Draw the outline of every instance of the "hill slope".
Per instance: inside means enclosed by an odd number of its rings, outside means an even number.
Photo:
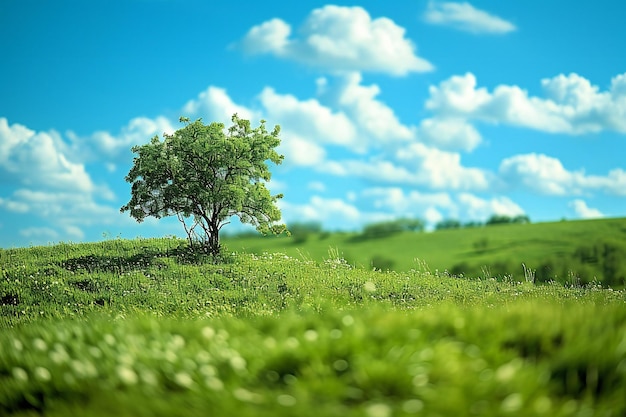
[[[613,287],[623,287],[626,276],[626,267],[622,261],[626,256],[626,218],[527,224],[511,224],[420,233],[405,232],[381,238],[365,238],[355,233],[331,233],[311,234],[304,242],[294,243],[297,239],[284,237],[233,237],[222,239],[229,250],[242,251],[259,254],[265,252],[282,252],[291,256],[309,258],[319,261],[329,256],[329,251],[337,253],[350,263],[360,266],[401,271],[424,268],[425,263],[432,272],[436,270],[473,276],[509,276],[518,280],[524,280],[523,262],[528,268],[535,270],[539,281],[557,280],[574,283],[586,283],[595,279]]]

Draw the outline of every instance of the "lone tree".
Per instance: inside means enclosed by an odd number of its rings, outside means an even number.
[[[249,121],[239,118],[236,113],[232,117],[232,126],[226,130],[224,124],[215,122],[205,126],[200,119],[192,123],[188,118],[181,117],[179,121],[186,125],[171,135],[165,134],[162,142],[157,135],[147,144],[133,147],[132,152],[137,154],[132,167],[125,180],[132,184],[130,201],[120,209],[121,213],[129,211],[131,216],[139,222],[150,216],[157,218],[176,216],[183,226],[188,237],[189,244],[215,256],[220,252],[219,235],[220,229],[229,222],[231,216],[237,216],[242,223],[253,224],[260,233],[282,233],[286,226],[278,223],[282,215],[275,203],[282,195],[271,195],[265,184],[272,177],[266,161],[280,164],[284,157],[274,150],[280,143],[279,135],[280,126],[276,125],[271,133],[266,130],[264,119],[258,128],[252,128]]]

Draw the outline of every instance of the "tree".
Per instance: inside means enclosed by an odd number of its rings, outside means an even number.
[[[362,236],[367,237],[385,237],[394,234],[406,231],[417,232],[421,232],[424,228],[424,223],[420,219],[400,218],[398,219],[368,224],[363,228]]]
[[[271,133],[266,130],[264,119],[258,128],[252,128],[248,120],[240,119],[235,113],[232,117],[232,126],[225,130],[224,124],[215,122],[205,126],[200,119],[192,123],[182,116],[179,120],[186,125],[170,135],[165,134],[162,142],[157,135],[147,144],[133,147],[132,152],[137,154],[132,167],[125,179],[132,184],[130,201],[120,209],[121,213],[129,210],[131,216],[139,222],[150,216],[158,219],[168,216],[176,216],[186,231],[191,248],[197,245],[209,254],[218,255],[220,251],[219,232],[232,216],[237,216],[242,223],[253,224],[260,233],[282,233],[286,225],[276,223],[282,216],[275,203],[282,195],[271,195],[265,184],[272,178],[266,160],[279,165],[284,158],[274,150],[280,143],[279,135],[280,126],[276,125]]]
[[[446,219],[439,222],[435,225],[435,230],[456,229],[461,228],[461,222],[455,219]]]

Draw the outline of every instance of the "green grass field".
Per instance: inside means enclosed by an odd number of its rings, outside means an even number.
[[[593,284],[530,283],[525,279],[508,279],[455,277],[413,261],[407,269],[386,272],[353,266],[326,250],[317,254],[227,254],[220,264],[190,252],[176,239],[114,240],[90,244],[61,244],[53,246],[0,250],[0,415],[19,416],[325,416],[624,416],[626,410],[626,291]],[[469,244],[481,231],[490,233],[487,239],[506,239],[505,229],[473,230],[463,238]],[[330,235],[325,242],[340,242],[339,237]],[[388,238],[390,242],[410,237],[401,235]],[[444,232],[416,237],[441,237]],[[373,245],[368,240],[353,245]],[[306,244],[317,243],[314,236]]]
[[[529,268],[534,269],[543,281],[556,280],[578,282],[600,281],[617,288],[624,288],[626,276],[626,264],[622,261],[626,256],[626,218],[528,224],[514,224],[438,231],[430,233],[419,233],[405,232],[383,238],[373,239],[362,238],[356,233],[333,233],[311,234],[303,243],[297,243],[295,238],[250,236],[225,238],[225,244],[232,250],[254,253],[279,252],[295,257],[309,258],[318,261],[328,258],[329,250],[334,251],[354,265],[370,268],[374,266],[400,271],[407,271],[427,265],[431,271],[445,271],[472,276],[509,276],[516,280],[524,279],[523,263]],[[583,252],[590,252],[590,256],[585,257]],[[606,279],[610,273],[613,279]]]

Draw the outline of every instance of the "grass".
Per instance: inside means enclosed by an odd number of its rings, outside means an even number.
[[[279,252],[295,257],[304,256],[320,261],[327,257],[329,248],[334,249],[351,264],[367,268],[374,266],[400,271],[408,271],[426,263],[433,271],[449,271],[455,274],[463,273],[470,276],[489,275],[501,277],[507,275],[515,279],[525,279],[522,263],[541,274],[548,280],[575,281],[582,277],[582,282],[602,281],[606,272],[601,259],[590,259],[584,266],[576,256],[577,250],[588,248],[595,249],[605,243],[613,244],[618,250],[617,255],[620,259],[626,257],[626,218],[607,219],[528,224],[513,224],[437,231],[432,233],[419,233],[405,232],[378,239],[364,239],[357,233],[330,233],[312,234],[302,243],[294,243],[295,239],[283,237],[265,237],[251,236],[229,237],[224,240],[231,249],[250,253]],[[610,285],[621,288],[625,286],[626,269],[622,268]],[[549,262],[558,264],[550,270],[543,270]]]
[[[320,261],[277,253],[228,255],[218,264],[189,252],[175,239],[145,240],[114,240],[91,244],[67,244],[0,251],[0,414],[15,416],[67,416],[191,416],[195,415],[350,416],[386,417],[395,416],[622,416],[626,409],[626,292],[589,285],[534,284],[523,279],[461,278],[430,270],[420,263],[407,271],[384,272],[354,267],[336,255]]]

